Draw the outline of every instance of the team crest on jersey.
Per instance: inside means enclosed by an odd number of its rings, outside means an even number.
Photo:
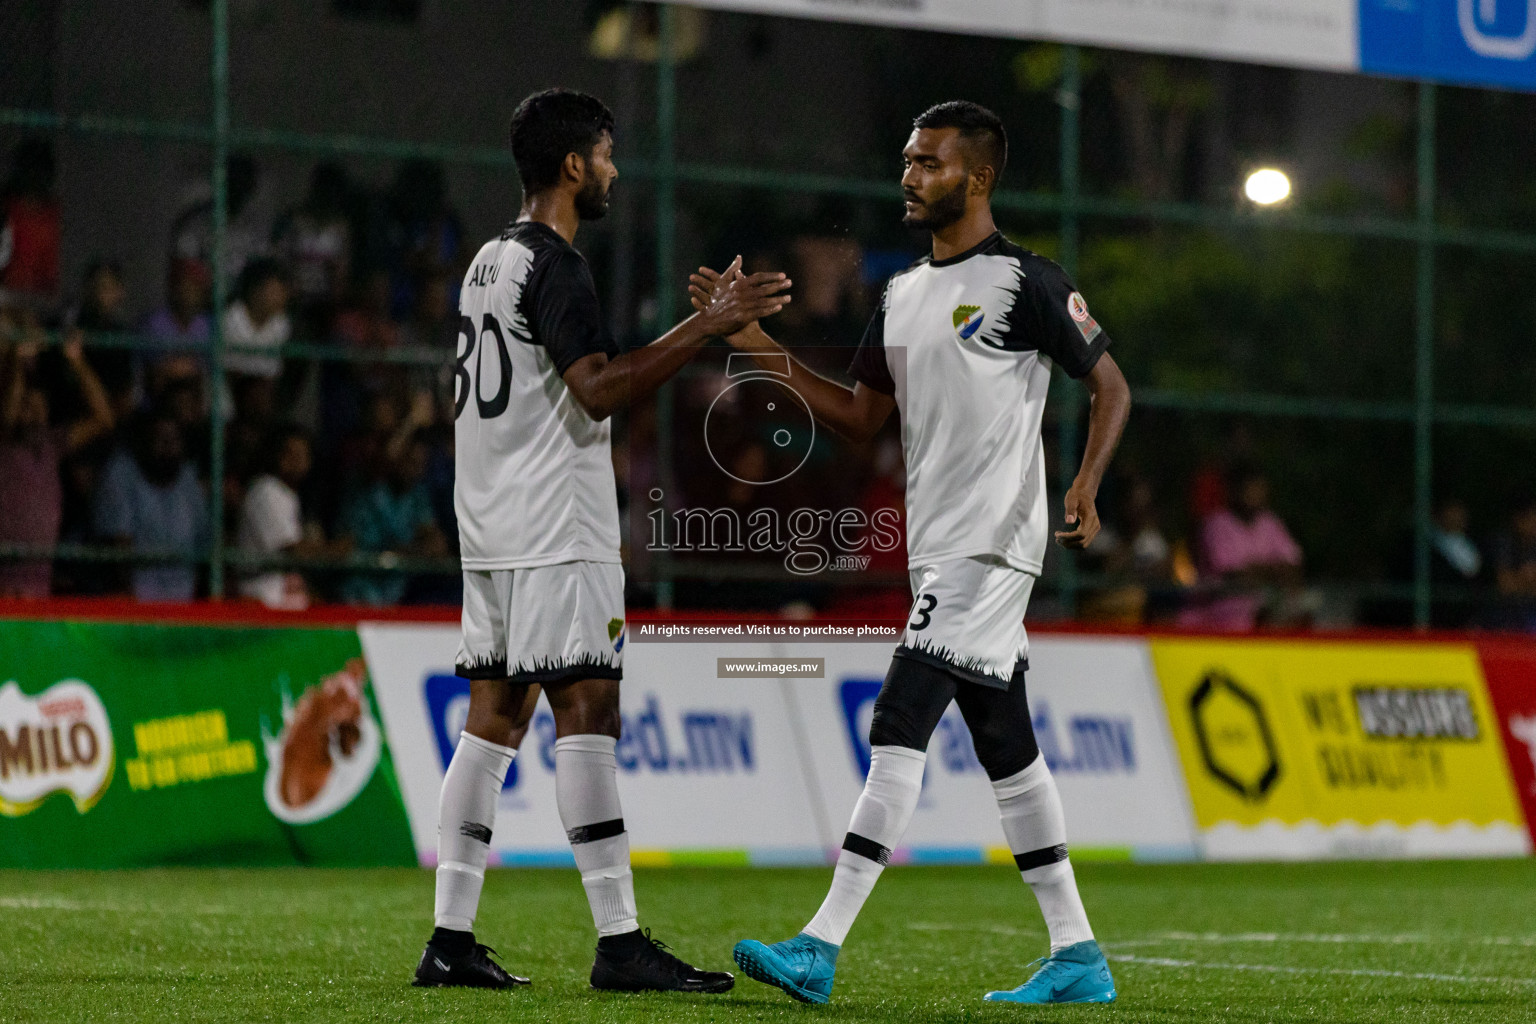
[[[968,340],[977,332],[986,316],[979,306],[971,305],[958,305],[953,312],[952,319],[955,331],[960,340]]]
[[[608,622],[607,630],[610,640],[616,653],[622,651],[626,638],[624,619],[614,618]]]

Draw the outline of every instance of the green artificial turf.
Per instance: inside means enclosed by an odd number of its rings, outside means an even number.
[[[981,1003],[985,990],[1018,985],[1046,943],[1037,908],[1015,872],[1003,867],[945,868],[898,867],[887,871],[843,950],[831,1005],[809,1008],[744,977],[726,997],[597,994],[586,988],[594,939],[579,879],[572,870],[491,871],[487,880],[477,935],[501,951],[510,969],[533,976],[533,988],[509,992],[417,990],[407,984],[431,923],[432,879],[428,871],[186,870],[89,873],[0,872],[0,1021],[469,1021],[924,1021],[1015,1020],[1419,1022],[1536,1021],[1536,860],[1491,862],[1285,865],[1079,865],[1080,888],[1122,993],[1113,1006],[1031,1008]],[[728,968],[733,941],[746,936],[773,941],[793,935],[818,907],[830,870],[699,868],[636,871],[641,922],[701,967]]]

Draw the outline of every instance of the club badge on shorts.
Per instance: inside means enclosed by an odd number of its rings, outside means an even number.
[[[610,641],[616,653],[622,651],[627,635],[625,631],[625,621],[620,618],[613,618],[608,623],[607,630]]]

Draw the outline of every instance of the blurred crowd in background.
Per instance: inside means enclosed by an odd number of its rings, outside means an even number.
[[[16,147],[5,189],[5,242],[0,251],[0,332],[0,543],[48,548],[56,543],[106,545],[161,559],[159,564],[43,557],[12,559],[0,567],[0,593],[31,597],[53,594],[130,594],[143,601],[187,601],[203,593],[205,572],[174,557],[204,554],[210,541],[210,502],[223,502],[226,543],[248,559],[344,559],[354,551],[431,559],[453,556],[458,542],[452,507],[452,393],[442,358],[409,363],[298,360],[279,351],[294,341],[379,356],[398,351],[452,352],[465,241],[437,166],[408,161],[388,195],[356,190],[336,163],[316,165],[307,196],[271,225],[244,216],[260,178],[255,160],[237,155],[227,165],[229,225],[222,262],[228,304],[213,310],[212,201],[191,203],[167,229],[165,293],[157,297],[129,295],[121,268],[108,256],[93,262],[78,284],[58,280],[59,211],[52,194],[53,158],[48,142],[29,138]],[[336,570],[241,572],[237,591],[275,607],[297,608],[321,599],[376,605],[457,600],[451,576]],[[213,395],[210,343],[213,316],[220,316],[229,351],[220,408],[226,452],[223,494],[209,495]]]
[[[249,213],[262,174],[254,158],[235,155],[227,166],[229,226],[221,262],[228,304],[213,309],[212,198],[192,201],[152,244],[164,245],[166,273],[162,295],[131,295],[113,253],[101,253],[78,282],[59,280],[60,221],[50,142],[26,137],[10,152],[0,217],[0,596],[131,595],[140,601],[187,601],[205,595],[213,506],[223,508],[224,541],[235,558],[234,592],[280,609],[333,601],[367,605],[457,602],[453,500],[453,375],[445,357],[456,348],[458,287],[478,239],[467,238],[439,166],[419,159],[402,162],[385,190],[363,187],[337,162],[316,163],[306,192],[270,224]],[[1335,574],[1307,553],[1271,500],[1273,472],[1248,420],[1221,424],[1192,468],[1176,475],[1129,445],[1099,499],[1105,533],[1076,567],[1083,587],[1074,614],[1088,621],[1226,630],[1408,623],[1408,601],[1401,594],[1338,600],[1323,582]],[[760,487],[766,448],[739,425],[729,467],[705,449],[703,422],[726,383],[721,360],[705,361],[681,379],[671,443],[672,504],[876,509],[901,506],[902,466],[896,425],[854,455],[821,443],[788,487]],[[1432,549],[1436,626],[1536,629],[1536,494],[1474,516],[1467,500],[1446,494],[1437,503]],[[786,269],[796,281],[796,302],[772,326],[773,334],[827,372],[843,371],[887,275],[911,258],[911,251],[861,247],[835,208],[812,218],[843,231],[809,231],[748,251],[747,269]],[[900,609],[905,599],[904,551],[878,553],[862,576],[784,583],[723,560],[714,576],[679,585],[682,606],[841,611]],[[644,500],[661,481],[659,430],[651,405],[616,423],[615,463],[630,522],[629,554],[638,580],[647,572]],[[1379,582],[1404,585],[1413,578],[1413,539],[1406,528],[1380,560]],[[215,397],[209,342],[215,316],[229,345],[225,388]],[[211,419],[218,409],[226,442],[222,493],[211,494]],[[1052,614],[1048,590],[1037,603],[1042,618]],[[1278,504],[1295,508],[1309,497],[1294,493]],[[624,345],[649,341],[639,330]]]

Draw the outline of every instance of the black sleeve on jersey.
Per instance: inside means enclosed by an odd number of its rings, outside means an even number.
[[[592,276],[584,259],[575,250],[565,249],[552,252],[546,265],[536,269],[525,292],[525,309],[534,342],[545,347],[549,353],[557,373],[563,374],[570,365],[585,356],[600,352],[612,357],[619,354],[619,348],[609,334],[603,319]]]
[[[849,372],[854,379],[872,389],[888,396],[895,394],[896,388],[889,368],[884,341],[885,301],[883,297],[881,305],[873,316],[853,359]]]
[[[1034,347],[1057,363],[1073,378],[1087,376],[1111,342],[1109,336],[1091,315],[1086,304],[1063,270],[1053,263],[1043,261],[1026,276],[1018,301],[1025,307],[1022,322],[1032,322]]]

